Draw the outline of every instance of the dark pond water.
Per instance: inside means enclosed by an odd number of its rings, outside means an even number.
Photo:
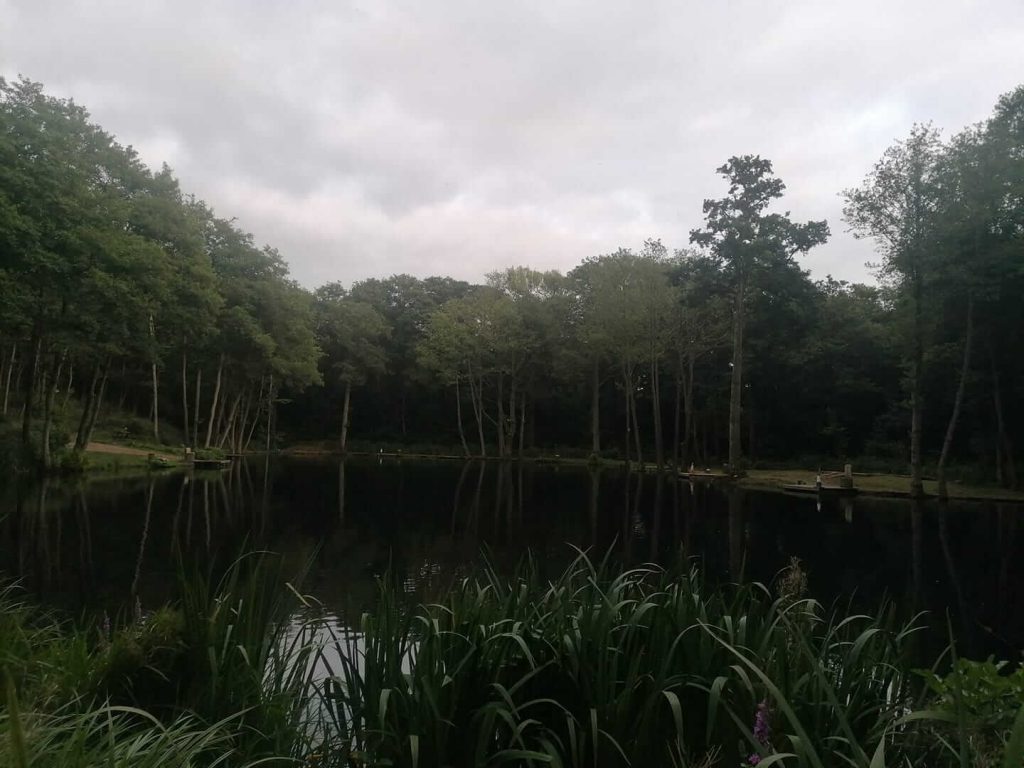
[[[947,613],[965,654],[1016,657],[1024,643],[1024,507],[1007,504],[918,502],[867,498],[824,500],[682,482],[615,471],[594,472],[584,468],[393,461],[330,461],[261,458],[240,462],[224,473],[163,474],[135,479],[11,484],[0,489],[0,573],[19,579],[41,601],[73,613],[122,610],[137,599],[149,608],[174,595],[177,557],[227,561],[247,545],[275,550],[296,563],[314,560],[304,587],[344,621],[373,602],[376,579],[390,571],[412,597],[426,597],[479,562],[485,548],[498,569],[508,569],[530,549],[544,569],[557,570],[575,555],[570,545],[606,552],[625,563],[669,562],[680,556],[696,558],[710,580],[769,580],[794,556],[803,560],[812,596],[826,602],[847,598],[868,609],[889,596],[906,615],[929,610],[937,638],[946,632]]]

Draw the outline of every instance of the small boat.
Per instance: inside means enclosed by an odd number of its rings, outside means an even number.
[[[784,491],[812,495],[847,496],[855,495],[859,492],[857,488],[826,485],[819,486],[812,484],[808,484],[801,483],[797,484],[785,484],[781,486]]]

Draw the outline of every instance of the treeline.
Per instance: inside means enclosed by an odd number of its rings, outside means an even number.
[[[859,188],[845,191],[844,224],[879,246],[878,286],[812,280],[796,259],[830,236],[826,222],[796,222],[774,211],[786,188],[762,157],[735,156],[719,169],[728,186],[724,197],[704,202],[704,221],[682,249],[671,251],[658,240],[588,259],[566,274],[516,267],[489,274],[485,285],[403,275],[305,291],[290,281],[282,257],[181,191],[167,167],[153,174],[71,103],[46,96],[38,85],[24,81],[2,84],[0,151],[0,268],[3,413],[20,419],[21,439],[47,465],[54,463],[50,425],[74,411],[73,445],[82,450],[101,406],[120,405],[150,419],[155,442],[169,419],[187,445],[238,450],[286,441],[329,438],[341,451],[395,444],[455,445],[466,455],[516,456],[540,450],[567,450],[666,464],[727,462],[735,471],[756,460],[861,456],[911,466],[917,490],[927,468],[944,480],[951,462],[974,465],[989,479],[1016,486],[1015,446],[1024,373],[1016,347],[1024,327],[1018,296],[1024,288],[1024,87],[1000,99],[991,118],[944,141],[931,126],[917,126],[887,151]]]
[[[6,420],[19,418],[22,451],[48,469],[68,450],[80,453],[90,440],[100,409],[110,402],[148,412],[154,442],[161,443],[165,413],[181,428],[185,443],[198,447],[227,446],[240,451],[250,444],[257,422],[270,420],[281,388],[300,388],[320,380],[310,295],[288,279],[287,267],[277,251],[256,246],[250,236],[194,198],[183,194],[168,167],[152,173],[134,153],[90,121],[85,110],[72,102],[47,96],[38,83],[0,81],[0,337],[3,341],[0,412]],[[77,423],[67,423],[71,405],[76,405]]]

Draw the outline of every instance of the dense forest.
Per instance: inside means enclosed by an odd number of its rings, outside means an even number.
[[[443,277],[394,276],[308,290],[291,280],[284,257],[182,190],[169,167],[153,172],[71,101],[54,98],[33,81],[0,81],[0,412],[6,449],[27,465],[71,467],[90,440],[101,410],[145,419],[149,442],[237,452],[324,439],[340,451],[430,445],[470,455],[517,456],[559,451],[676,465],[726,463],[736,471],[755,462],[846,459],[910,468],[916,490],[925,471],[943,479],[952,465],[980,480],[1017,485],[1014,441],[1024,423],[1024,364],[1017,352],[1024,327],[1024,86],[1000,99],[989,119],[946,139],[932,125],[915,126],[883,154],[858,188],[844,191],[844,226],[878,246],[877,285],[812,279],[798,259],[830,236],[827,222],[798,222],[781,212],[785,188],[767,159],[735,156],[719,168],[724,195],[704,202],[704,221],[677,250],[657,240],[587,259],[566,274],[515,267],[489,274],[481,286]]]

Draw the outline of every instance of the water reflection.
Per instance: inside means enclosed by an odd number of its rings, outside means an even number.
[[[690,482],[632,471],[487,462],[449,463],[305,461],[264,457],[236,463],[226,472],[155,475],[132,480],[14,483],[0,489],[0,570],[17,577],[43,601],[72,610],[124,610],[137,598],[148,607],[174,594],[178,558],[226,562],[244,545],[273,549],[300,564],[319,550],[307,588],[342,618],[373,603],[377,578],[389,573],[413,598],[428,599],[450,581],[469,572],[485,548],[495,568],[508,569],[529,549],[540,567],[554,573],[575,554],[566,543],[613,555],[627,564],[695,557],[711,580],[769,580],[794,555],[804,560],[813,594],[824,602],[851,597],[868,608],[887,594],[908,614],[929,609],[944,633],[947,612],[966,651],[974,655],[1019,648],[1024,640],[1024,618],[1019,611],[1024,574],[1019,553],[1020,506],[1007,504],[951,504],[860,498],[814,500]]]

